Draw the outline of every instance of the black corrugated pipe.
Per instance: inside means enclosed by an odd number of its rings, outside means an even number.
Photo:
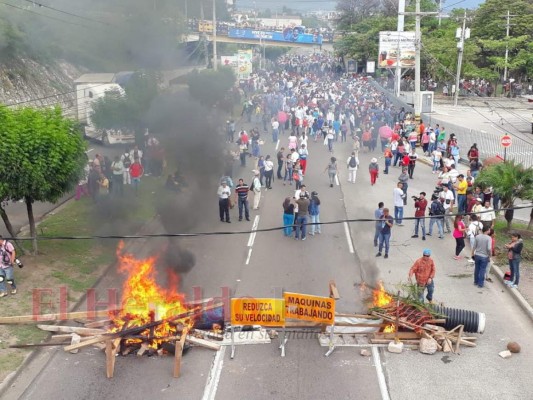
[[[443,324],[439,324],[449,331],[459,325],[464,325],[464,331],[471,333],[483,333],[485,328],[486,317],[484,313],[438,306],[434,306],[433,308],[435,312],[443,316],[447,321]]]

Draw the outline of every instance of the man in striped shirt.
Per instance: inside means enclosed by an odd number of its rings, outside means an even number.
[[[239,221],[242,221],[243,211],[244,207],[245,217],[247,221],[250,221],[249,214],[249,206],[248,199],[249,185],[245,184],[242,178],[238,180],[238,184],[235,189],[236,199],[238,203],[239,217]]]

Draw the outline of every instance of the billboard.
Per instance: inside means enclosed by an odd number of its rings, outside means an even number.
[[[251,49],[247,50],[239,50],[237,54],[237,79],[248,79],[252,71],[252,50]]]
[[[310,34],[312,33],[305,33],[304,28],[300,26],[288,27],[281,32],[275,31],[266,31],[244,28],[246,29],[234,28],[230,28],[227,37],[241,39],[253,39],[257,40],[261,39],[267,41],[313,44],[322,45],[322,35],[318,33]]]
[[[400,68],[414,68],[415,64],[415,32],[383,31],[379,33],[379,47],[378,68],[396,68],[398,60],[400,63]]]

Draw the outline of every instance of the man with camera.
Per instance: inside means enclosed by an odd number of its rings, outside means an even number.
[[[444,204],[444,199],[436,194],[433,194],[431,199],[432,201],[429,212],[430,218],[429,231],[427,235],[432,236],[433,227],[436,222],[438,230],[440,240],[444,238],[443,225],[443,221],[446,210]]]
[[[16,294],[17,290],[14,278],[14,266],[15,262],[20,267],[22,267],[22,263],[16,259],[16,252],[13,244],[5,240],[0,234],[0,298],[7,296],[7,289],[6,282],[11,285],[11,294]]]
[[[421,225],[422,240],[426,240],[425,221],[425,213],[428,203],[425,198],[426,194],[425,192],[421,192],[419,196],[420,197],[412,196],[413,201],[414,199],[415,215],[415,225],[414,234],[411,238],[418,238],[419,225]]]

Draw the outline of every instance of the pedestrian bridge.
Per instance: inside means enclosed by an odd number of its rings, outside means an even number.
[[[246,44],[257,45],[285,47],[298,48],[312,48],[328,50],[333,50],[333,43],[324,43],[321,45],[314,43],[307,43],[271,41],[265,40],[242,38],[231,38],[227,36],[217,34],[216,41],[226,43]],[[185,35],[183,40],[186,42],[196,42],[200,40],[201,36],[205,36],[208,41],[213,41],[212,34],[208,33],[192,33]]]

